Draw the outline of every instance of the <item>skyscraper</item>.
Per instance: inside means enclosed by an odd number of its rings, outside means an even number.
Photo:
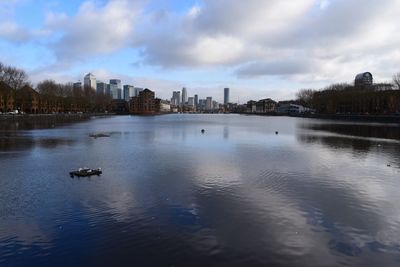
[[[224,88],[224,105],[227,105],[229,102],[229,88]]]
[[[135,97],[134,86],[130,85],[124,85],[123,88],[123,98],[125,101],[129,101],[131,97]]]
[[[185,105],[187,101],[187,90],[184,86],[182,89],[182,105]]]
[[[112,97],[112,99],[118,99],[118,88],[117,84],[114,84],[110,83],[110,94]]]
[[[194,96],[194,103],[195,107],[197,107],[199,103],[198,95],[196,93]]]
[[[97,92],[99,94],[105,94],[105,92],[106,94],[107,84],[103,82],[97,81],[96,93]]]
[[[143,88],[135,87],[134,90],[134,96],[139,96],[140,92],[143,91]]]
[[[193,107],[194,107],[194,97],[188,97],[188,106]]]
[[[110,83],[111,91],[113,98],[114,99],[122,99],[122,91],[121,80],[119,79],[110,79]]]
[[[180,106],[181,104],[181,100],[180,93],[179,91],[175,91],[174,90],[173,95],[171,99],[171,103],[176,106]]]
[[[212,101],[212,97],[207,97],[206,100],[206,105],[205,107],[206,111],[211,111],[213,106],[211,105],[213,104]]]
[[[90,73],[89,72],[86,76],[85,74],[84,81],[84,85],[85,87],[89,87],[93,89],[94,90],[96,90],[97,86],[96,81],[96,79],[94,75]]]

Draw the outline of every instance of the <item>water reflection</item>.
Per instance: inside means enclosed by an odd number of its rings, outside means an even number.
[[[399,162],[400,143],[395,140],[376,139],[373,129],[371,137],[351,137],[354,133],[347,134],[321,126],[314,120],[227,115],[170,115],[158,117],[118,117],[64,126],[59,129],[45,129],[30,131],[10,131],[9,143],[0,146],[1,153],[7,155],[12,151],[21,151],[13,157],[0,157],[0,248],[0,265],[70,266],[75,265],[129,265],[132,261],[139,265],[168,266],[328,266],[347,265],[370,266],[396,266],[400,258],[400,209],[396,204],[400,199],[397,191],[399,169],[386,166],[389,161]],[[68,170],[84,165],[103,168],[103,176],[88,179],[69,179]],[[87,135],[92,132],[109,132],[111,137],[93,139]],[[206,129],[206,133],[201,135],[200,129]],[[314,126],[304,127],[311,122]]]

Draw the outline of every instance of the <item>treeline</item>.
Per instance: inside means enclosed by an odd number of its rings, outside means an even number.
[[[316,113],[323,114],[349,114],[372,115],[387,115],[400,114],[400,74],[394,75],[392,84],[377,84],[369,86],[356,86],[344,83],[340,84],[333,84],[321,90],[305,89],[300,90],[297,96],[297,102],[305,106],[315,110]]]
[[[112,101],[111,96],[97,93],[93,88],[85,86],[82,88],[78,87],[74,87],[72,83],[64,83],[66,84],[57,83],[52,80],[45,80],[38,83],[36,89],[40,95],[48,110],[51,110],[51,107],[63,107],[64,110],[69,110],[74,111],[76,110],[88,112],[103,112],[111,109]]]
[[[97,93],[90,87],[74,87],[72,83],[58,83],[52,80],[46,80],[39,82],[35,88],[28,82],[28,76],[24,70],[16,68],[12,66],[8,66],[0,62],[0,82],[3,82],[13,89],[14,100],[19,95],[21,95],[20,90],[27,85],[39,93],[40,101],[40,112],[50,112],[71,111],[100,112],[112,109],[112,100],[111,96]]]

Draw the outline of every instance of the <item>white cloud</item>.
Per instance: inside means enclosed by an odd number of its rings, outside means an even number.
[[[101,7],[92,1],[86,1],[80,7],[76,15],[71,17],[64,14],[56,14],[52,13],[48,14],[46,21],[46,27],[52,30],[54,35],[62,35],[56,41],[51,44],[51,47],[54,51],[59,61],[73,62],[88,59],[93,56],[112,53],[121,48],[125,47],[132,37],[135,21],[138,15],[140,8],[139,8],[141,1],[117,0],[112,0]]]
[[[32,34],[30,32],[23,28],[17,25],[15,22],[6,21],[4,22],[0,22],[0,38],[3,38],[9,41],[16,42],[22,42],[30,40],[32,38]]]

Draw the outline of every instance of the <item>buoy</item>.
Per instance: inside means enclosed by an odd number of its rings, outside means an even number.
[[[206,131],[203,129],[202,128],[201,133],[204,133]]]

